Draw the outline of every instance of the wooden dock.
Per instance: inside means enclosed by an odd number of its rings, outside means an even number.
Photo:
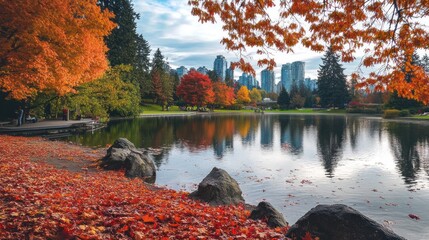
[[[54,133],[74,132],[80,130],[90,130],[98,127],[98,123],[90,119],[84,119],[80,120],[71,120],[67,121],[53,120],[40,121],[35,123],[26,123],[20,126],[4,125],[0,126],[0,134],[21,135],[40,135]]]

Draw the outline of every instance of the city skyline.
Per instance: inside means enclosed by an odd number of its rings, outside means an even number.
[[[198,22],[198,18],[191,15],[191,7],[187,5],[187,1],[157,0],[133,0],[135,11],[140,14],[140,18],[137,22],[137,30],[151,44],[152,54],[159,47],[168,62],[174,69],[183,66],[190,68],[202,66],[211,67],[215,56],[220,55],[225,56],[228,62],[237,61],[239,58],[236,53],[227,51],[220,41],[225,34],[220,23],[212,24],[202,24]],[[314,52],[302,46],[298,45],[294,49],[294,53],[287,54],[282,52],[274,52],[273,55],[276,61],[277,65],[274,70],[277,77],[275,82],[280,81],[280,74],[282,64],[297,61],[303,61],[306,65],[306,77],[317,78],[317,73],[324,52]],[[254,66],[257,79],[259,74],[265,67],[257,67],[257,56],[252,49],[249,48],[249,57],[245,59]],[[345,70],[345,74],[348,75],[357,70],[359,63],[359,59],[352,63],[342,63]],[[234,79],[238,79],[242,74],[241,70],[235,68]],[[365,74],[370,70],[363,69]]]

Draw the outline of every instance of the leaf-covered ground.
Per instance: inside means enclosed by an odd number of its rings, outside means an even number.
[[[103,171],[94,169],[89,166],[102,156],[101,150],[93,150],[61,142],[50,141],[39,138],[0,136],[0,239],[166,239],[282,239],[286,228],[269,229],[264,222],[247,219],[249,213],[243,206],[211,207],[206,204],[188,199],[188,193],[164,189],[156,189],[150,188],[137,179],[132,180],[125,178],[123,172]]]

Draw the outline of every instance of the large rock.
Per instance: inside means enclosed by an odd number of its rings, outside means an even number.
[[[307,231],[321,240],[329,240],[333,239],[338,240],[366,240],[370,239],[385,240],[402,240],[405,239],[397,235],[373,220],[370,219],[354,209],[345,205],[339,204],[334,205],[319,205],[309,211],[292,226],[287,233],[286,236],[294,239],[300,239],[304,237]]]
[[[244,203],[244,198],[242,197],[242,193],[237,182],[224,170],[215,167],[203,180],[199,185],[197,191],[190,194],[191,198],[200,200],[208,203],[211,205],[233,205],[241,203]]]
[[[281,213],[276,210],[270,203],[266,202],[260,202],[256,208],[252,211],[249,218],[256,220],[263,219],[267,219],[267,222],[268,226],[272,228],[281,227],[287,226],[288,224]]]
[[[156,175],[156,169],[154,163],[150,157],[146,154],[140,151],[128,140],[124,138],[118,138],[113,144],[107,151],[106,156],[102,160],[101,167],[107,170],[112,170],[125,169],[125,175],[130,178],[138,177],[149,183],[154,183]]]

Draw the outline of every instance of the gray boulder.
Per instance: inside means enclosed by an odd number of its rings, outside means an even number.
[[[211,205],[233,205],[245,202],[240,188],[238,184],[225,170],[221,169],[215,167],[203,180],[198,186],[198,189],[190,194],[190,197],[201,201],[209,203]]]
[[[320,240],[328,240],[332,239],[341,240],[366,240],[370,239],[385,240],[402,240],[404,239],[383,226],[352,208],[341,204],[337,204],[333,205],[319,205],[309,211],[294,224],[287,232],[286,236],[295,239],[302,239],[308,231],[312,236],[319,237]]]
[[[151,183],[155,183],[156,171],[155,164],[149,156],[136,148],[132,142],[125,138],[118,138],[113,144],[107,151],[106,155],[102,160],[100,166],[107,170],[114,170],[125,169],[125,175],[130,178],[134,178],[137,177],[141,178],[146,182]]]
[[[276,210],[270,203],[266,202],[260,202],[256,208],[252,211],[249,218],[256,220],[263,219],[267,219],[267,222],[268,226],[272,228],[281,227],[287,226],[288,224],[281,213]]]

